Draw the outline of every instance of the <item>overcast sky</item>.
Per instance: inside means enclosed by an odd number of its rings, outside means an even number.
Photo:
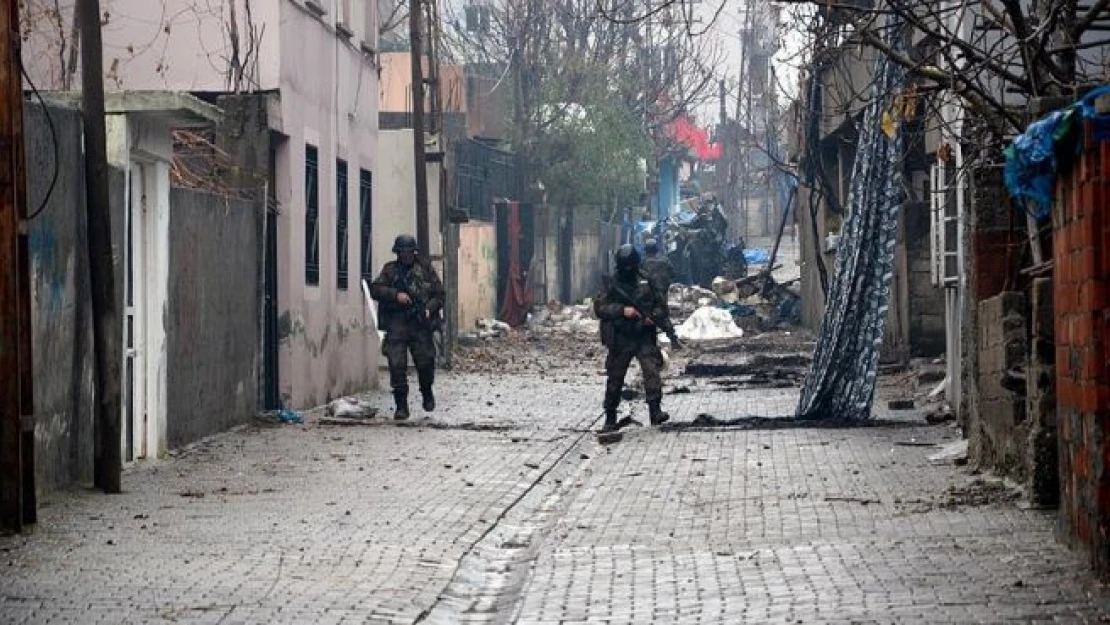
[[[699,20],[711,25],[705,36],[711,39],[719,50],[723,62],[717,65],[718,78],[723,78],[727,81],[730,94],[729,101],[729,114],[735,114],[736,85],[742,68],[742,51],[740,33],[744,26],[746,10],[754,10],[758,18],[769,19],[771,0],[700,0],[696,13]],[[785,12],[780,21],[779,31],[782,50],[777,56],[775,66],[778,77],[779,100],[782,105],[797,92],[798,73],[788,60],[795,55],[802,44],[802,36],[788,23],[793,17]],[[695,111],[699,124],[707,126],[717,123],[719,116],[719,103],[715,100],[712,104],[708,104]]]

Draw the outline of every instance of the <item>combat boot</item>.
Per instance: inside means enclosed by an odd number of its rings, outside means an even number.
[[[651,425],[659,425],[669,420],[670,418],[669,414],[662,410],[659,401],[654,401],[649,403],[649,416]]]
[[[617,431],[618,427],[616,409],[605,410],[605,420],[601,432],[604,433]]]
[[[421,367],[417,370],[419,381],[419,385],[422,397],[422,407],[425,412],[432,412],[435,408],[435,400],[432,388],[434,380],[434,366],[429,367]]]
[[[396,420],[407,420],[410,416],[407,399],[407,392],[398,392],[394,392],[394,396],[396,407],[394,418]]]

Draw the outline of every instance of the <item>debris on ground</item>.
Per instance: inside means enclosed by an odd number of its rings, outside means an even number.
[[[677,324],[704,307],[716,307],[728,312],[738,327],[749,333],[765,332],[779,329],[784,325],[797,325],[800,321],[800,295],[793,286],[796,281],[781,284],[775,281],[769,271],[733,280],[719,275],[712,282],[712,289],[680,284],[671,285],[668,295],[668,304],[672,318]]]
[[[925,418],[926,422],[932,425],[937,425],[953,421],[955,420],[955,416],[948,405],[944,404],[938,409],[931,410],[925,414]]]
[[[502,337],[468,343],[460,343],[454,353],[453,367],[456,371],[498,375],[507,371],[535,374],[557,381],[602,376],[606,349],[600,344],[599,332],[589,336],[583,333],[562,332],[547,328],[540,330],[514,331]]]
[[[722,302],[714,291],[697,286],[691,286],[676,283],[671,285],[668,294],[668,305],[673,322],[683,320],[698,309],[707,306],[716,306]]]
[[[955,507],[972,507],[1011,503],[1015,502],[1022,497],[1020,490],[1013,487],[1000,480],[988,480],[981,478],[976,478],[967,484],[960,486],[951,486],[948,491],[946,499],[941,503],[942,507],[950,508]]]
[[[555,332],[570,334],[595,334],[599,332],[599,321],[593,316],[592,303],[589,299],[583,303],[575,305],[564,305],[556,301],[549,302],[546,306],[538,306],[528,315],[527,329],[534,332],[544,333]]]
[[[623,434],[619,431],[612,431],[610,432],[602,432],[597,435],[598,442],[602,445],[607,445],[614,444],[621,441],[623,438]]]
[[[257,414],[257,418],[263,422],[274,424],[304,424],[304,417],[298,412],[288,409],[280,409],[282,410],[264,411]]]
[[[676,329],[676,333],[679,338],[688,341],[698,341],[719,339],[738,338],[742,337],[744,333],[733,321],[733,317],[727,310],[711,306],[703,306],[697,310],[680,325]]]
[[[326,406],[326,416],[347,419],[358,419],[373,418],[377,413],[377,409],[367,401],[352,397],[345,397],[333,401]]]
[[[962,465],[967,463],[968,459],[968,439],[962,439],[943,446],[940,451],[928,457],[930,462],[941,464],[950,464]]]
[[[511,326],[504,322],[493,319],[479,319],[476,323],[479,337],[483,338],[491,336],[503,336],[507,334],[511,331]]]

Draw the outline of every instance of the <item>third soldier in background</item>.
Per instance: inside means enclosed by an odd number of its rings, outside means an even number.
[[[380,303],[379,328],[386,332],[381,351],[388,361],[390,381],[396,405],[395,419],[401,420],[409,418],[407,370],[408,354],[411,350],[418,377],[423,409],[429,412],[435,409],[433,389],[435,362],[435,347],[433,336],[446,295],[441,280],[429,262],[418,254],[417,241],[410,235],[403,234],[396,237],[392,251],[397,254],[397,260],[386,264],[379,275],[370,286],[371,296]]]
[[[647,239],[644,244],[645,257],[643,261],[643,272],[660,294],[666,299],[670,286],[673,281],[674,268],[670,261],[660,248],[656,239]]]
[[[616,415],[627,370],[634,358],[640,362],[651,423],[657,426],[670,418],[661,408],[662,390],[661,371],[664,363],[657,339],[657,329],[670,329],[666,297],[641,273],[640,256],[634,246],[621,245],[616,255],[616,274],[594,304],[594,312],[601,321],[602,342],[609,349],[606,363],[607,381],[604,399],[605,421],[602,432],[612,432],[618,429]]]

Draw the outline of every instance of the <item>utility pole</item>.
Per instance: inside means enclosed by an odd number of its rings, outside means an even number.
[[[19,3],[9,0],[0,14],[0,39],[3,55],[0,71],[0,156],[0,529],[17,532],[37,520],[34,478],[34,438],[28,233],[26,197],[26,167],[24,150],[22,85],[20,53]]]
[[[121,371],[122,351],[120,320],[116,298],[112,247],[106,140],[100,0],[78,0],[77,7],[81,36],[83,124],[85,153],[87,229],[92,307],[94,320],[93,337],[96,368],[95,373],[97,403],[95,408],[94,483],[106,493],[121,492],[122,451],[121,446]]]
[[[412,111],[416,217],[418,246],[422,253],[426,255],[430,253],[429,215],[427,181],[427,166],[424,142],[424,97],[422,25],[423,0],[410,0],[409,16],[410,28],[410,40],[411,74],[413,107]]]
[[[431,107],[429,125],[430,133],[437,136],[437,147],[434,155],[427,155],[427,162],[438,163],[438,176],[439,234],[441,238],[443,258],[442,273],[449,293],[446,312],[447,329],[444,335],[443,365],[449,369],[452,365],[452,353],[457,334],[458,237],[454,235],[457,227],[450,218],[447,169],[449,148],[445,122],[441,68],[442,34],[440,27],[438,0],[427,0],[427,53],[429,68],[430,103]]]

